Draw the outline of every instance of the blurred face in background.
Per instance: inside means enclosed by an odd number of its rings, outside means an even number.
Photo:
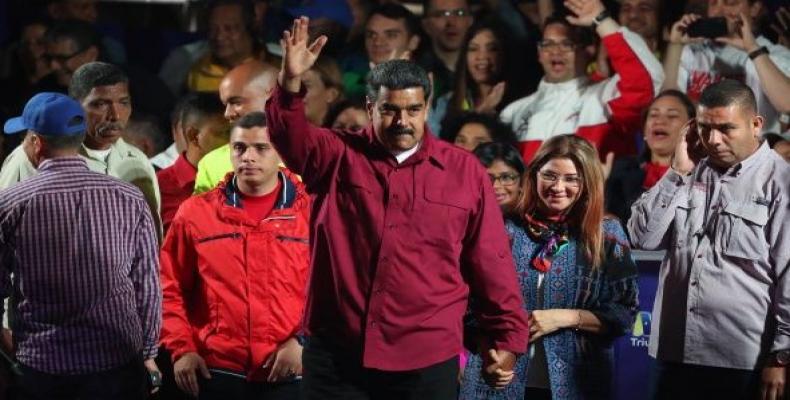
[[[640,35],[646,40],[650,40],[657,39],[659,33],[658,0],[622,0],[619,16],[619,22],[634,32]]]
[[[429,7],[423,20],[423,28],[433,41],[435,46],[444,51],[458,51],[461,47],[467,31],[473,22],[473,18],[466,0],[433,0],[429,3]]]
[[[75,41],[70,38],[62,38],[46,44],[46,53],[44,57],[48,62],[51,69],[55,74],[58,84],[64,87],[69,87],[73,73],[81,66],[90,62],[98,61],[98,50],[94,45],[87,48],[80,48]]]
[[[727,19],[728,31],[732,37],[738,34],[738,27],[740,23],[739,14],[743,14],[750,22],[754,21],[759,15],[762,10],[762,4],[760,1],[738,0],[708,0],[707,15],[709,18],[720,17],[724,17]]]
[[[644,137],[647,145],[655,156],[664,157],[668,157],[672,155],[679,141],[683,139],[681,134],[681,130],[690,117],[684,105],[677,97],[670,95],[666,95],[655,99],[648,109],[644,127]]]
[[[487,169],[488,174],[492,182],[497,203],[504,209],[512,208],[517,202],[521,189],[521,177],[517,170],[500,159],[495,159]]]
[[[366,110],[362,108],[348,107],[338,114],[331,127],[334,129],[343,130],[350,130],[355,131],[363,129],[368,125],[369,119]]]
[[[306,90],[306,94],[304,98],[305,106],[305,113],[308,120],[313,124],[317,126],[323,125],[325,117],[331,105],[339,98],[340,92],[335,88],[327,86],[321,78],[320,73],[313,68],[303,75],[302,80]]]
[[[24,27],[21,34],[20,58],[26,68],[29,78],[34,82],[51,72],[45,56],[46,52],[46,42],[44,38],[47,28],[45,25],[38,23],[33,23]]]
[[[244,18],[242,14],[243,10],[241,6],[228,4],[215,7],[211,12],[209,19],[209,27],[208,38],[212,54],[217,61],[227,66],[234,66],[252,55],[253,49],[253,40],[245,25]]]
[[[493,141],[491,134],[487,128],[482,124],[475,122],[470,122],[463,126],[454,140],[454,144],[471,152],[479,145],[483,143],[488,143]]]
[[[568,27],[562,24],[557,23],[553,23],[548,25],[544,28],[542,40],[538,43],[538,58],[544,70],[544,79],[548,82],[554,83],[565,82],[574,79],[579,72],[583,70],[584,58],[579,47],[573,41],[569,34]]]
[[[469,43],[466,56],[467,64],[467,68],[473,81],[479,84],[495,84],[500,74],[501,69],[502,51],[501,46],[494,34],[490,30],[486,29],[480,31],[472,37]]]
[[[377,64],[398,57],[406,51],[414,51],[417,47],[419,43],[419,36],[410,34],[407,28],[405,19],[391,19],[379,14],[374,14],[369,19],[366,25],[365,32],[365,47],[370,63]]]

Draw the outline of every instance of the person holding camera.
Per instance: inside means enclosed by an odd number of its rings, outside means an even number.
[[[787,276],[790,265],[790,233],[784,226],[790,217],[790,165],[759,138],[765,119],[758,112],[754,92],[742,82],[725,80],[707,87],[701,94],[696,116],[684,128],[685,141],[678,142],[670,169],[655,186],[634,204],[628,226],[634,248],[650,250],[665,250],[653,312],[649,354],[655,358],[652,399],[782,399],[785,393],[786,368],[790,360],[790,281]]]
[[[763,36],[756,36],[753,23],[763,10],[764,4],[758,0],[742,0],[730,1],[714,0],[709,3],[706,19],[696,14],[686,14],[672,26],[669,42],[664,58],[665,81],[662,89],[678,89],[687,93],[692,100],[697,101],[701,93],[709,85],[727,78],[740,80],[754,90],[757,102],[757,111],[764,117],[766,131],[779,131],[779,118],[786,95],[782,88],[787,87],[790,74],[790,51],[787,47],[773,43]]]

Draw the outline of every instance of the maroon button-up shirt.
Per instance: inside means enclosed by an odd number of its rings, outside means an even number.
[[[163,226],[163,231],[166,233],[180,205],[193,194],[197,172],[196,167],[189,163],[183,152],[176,160],[174,164],[157,172],[157,178],[161,195],[161,214]]]
[[[449,359],[462,350],[462,321],[471,289],[474,294],[476,315],[482,330],[497,348],[523,354],[526,348],[528,335],[527,321],[502,216],[494,197],[489,178],[478,160],[470,153],[435,139],[427,129],[418,151],[401,164],[379,144],[371,127],[359,133],[341,132],[310,126],[304,115],[303,92],[293,95],[278,86],[265,107],[271,140],[288,166],[301,175],[315,199],[311,225],[311,255],[312,269],[306,319],[307,334],[323,337],[361,352],[363,367],[392,371],[419,369]]]

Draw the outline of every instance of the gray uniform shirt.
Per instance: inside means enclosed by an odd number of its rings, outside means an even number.
[[[665,249],[667,253],[662,263],[653,314],[649,353],[658,360],[709,366],[749,370],[761,368],[763,359],[769,352],[790,348],[790,288],[787,273],[790,256],[789,203],[790,185],[790,165],[763,143],[755,153],[740,163],[723,172],[717,171],[704,158],[688,177],[671,170],[634,204],[628,226],[634,247],[648,250]]]

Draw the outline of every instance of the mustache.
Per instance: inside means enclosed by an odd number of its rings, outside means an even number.
[[[414,130],[410,128],[404,127],[393,127],[386,130],[387,134],[392,136],[401,135],[414,135]]]
[[[124,128],[122,124],[115,122],[110,122],[108,123],[102,124],[96,127],[97,132],[101,134],[110,129],[123,130]]]

